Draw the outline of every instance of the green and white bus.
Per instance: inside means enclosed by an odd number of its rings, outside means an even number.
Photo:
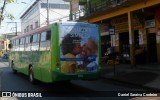
[[[9,64],[12,69],[14,73],[19,72],[29,76],[30,83],[31,82],[35,82],[35,79],[47,83],[52,82],[69,80],[84,79],[95,79],[99,78],[101,70],[101,63],[100,56],[101,52],[100,47],[100,37],[98,25],[80,22],[65,22],[63,23],[56,23],[36,29],[18,36],[12,38],[11,40],[11,44],[10,46],[11,48],[9,56]]]

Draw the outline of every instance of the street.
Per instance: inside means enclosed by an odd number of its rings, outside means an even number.
[[[64,83],[59,82],[51,84],[47,84],[45,83],[39,82],[35,85],[31,84],[28,80],[28,77],[19,73],[15,74],[13,74],[11,69],[9,68],[8,63],[1,60],[0,65],[0,87],[1,91],[14,91],[23,92],[27,91],[34,92],[34,91],[39,92],[37,91],[44,92],[48,92],[52,91],[52,93],[50,93],[49,97],[44,97],[47,99],[53,99],[53,98],[61,100],[71,99],[76,100],[74,99],[83,100],[97,100],[116,99],[116,98],[125,100],[130,99],[132,98],[130,97],[119,97],[121,98],[116,97],[117,93],[118,93],[117,91],[123,92],[136,91],[144,91],[145,89],[140,87],[129,85],[131,84],[126,84],[110,80],[102,78],[101,78],[97,80],[73,80],[69,83],[66,82]],[[60,93],[58,92],[62,93],[61,97],[59,97],[57,96],[57,92]],[[72,93],[74,93],[70,95],[66,95],[67,92]],[[18,98],[18,100],[24,99],[28,99],[26,98]],[[77,93],[84,93],[83,95],[79,94]],[[86,94],[88,93],[91,93],[91,95]],[[17,100],[17,98],[13,98],[16,100]]]
[[[0,96],[0,100],[42,100],[104,100],[160,100],[160,0],[1,0],[0,19]],[[23,73],[28,74],[28,75],[21,74]]]

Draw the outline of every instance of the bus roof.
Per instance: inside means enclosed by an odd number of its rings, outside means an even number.
[[[49,29],[49,26],[44,26],[40,28],[37,28],[38,29],[33,30],[23,34],[17,36],[12,38],[11,38],[12,41],[14,39],[20,38],[25,36],[28,36],[34,34],[34,33],[38,33]],[[88,22],[73,22],[73,21],[69,21],[69,22],[62,22],[61,24],[63,24],[63,25],[68,25],[69,24],[69,25],[81,25],[81,24],[86,24],[86,25],[89,25],[89,23]],[[96,25],[96,24],[92,24],[92,25]],[[60,24],[60,23],[59,23]]]
[[[15,37],[11,38],[11,40],[19,38],[26,36],[32,35],[32,34],[44,31],[48,29],[50,27],[47,26],[43,26],[45,27],[38,28],[36,29],[23,34],[19,35]]]

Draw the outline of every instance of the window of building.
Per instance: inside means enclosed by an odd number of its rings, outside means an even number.
[[[49,7],[49,8],[58,9],[69,9],[69,4],[54,4],[56,3],[52,4],[54,3],[51,4],[50,2]],[[47,8],[47,3],[41,3],[41,8]]]

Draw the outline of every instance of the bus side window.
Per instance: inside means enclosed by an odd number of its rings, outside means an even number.
[[[13,45],[13,41],[12,39],[9,45],[8,43],[8,48],[11,49],[12,49]]]
[[[12,40],[13,46],[12,50],[15,51],[15,40]]]
[[[47,31],[46,41],[47,40],[51,40],[51,31]]]
[[[20,40],[20,44],[19,51],[22,51],[23,47],[22,49],[23,42],[23,38],[18,39]]]
[[[16,50],[14,51],[19,51],[19,39],[16,39]]]
[[[26,38],[21,38],[20,41],[20,45],[23,45],[24,43],[24,39]]]
[[[16,45],[15,43],[16,46],[19,45],[19,40],[18,39],[14,40],[16,41]]]
[[[30,37],[32,36],[27,36],[25,39],[25,51],[30,51],[30,50],[31,42],[30,44],[31,40]]]
[[[50,49],[50,43],[51,35],[51,31],[46,31],[48,32],[43,32],[41,33],[40,46],[40,51],[49,51]]]
[[[34,42],[33,41],[33,36],[34,35],[30,36],[30,43]]]
[[[37,42],[41,41],[40,40],[40,34],[38,32],[37,37]]]
[[[39,34],[34,34],[33,36],[32,49],[31,47],[32,51],[38,51],[39,49]]]
[[[33,42],[37,42],[37,34],[34,34],[33,37]]]
[[[26,37],[25,42],[25,44],[28,44],[29,42],[29,37]]]
[[[41,41],[45,41],[46,39],[46,32],[42,32],[41,35]]]

